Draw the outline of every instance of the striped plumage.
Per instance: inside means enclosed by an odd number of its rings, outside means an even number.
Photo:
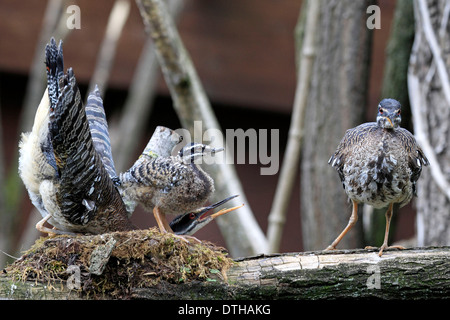
[[[427,160],[412,134],[404,128],[399,128],[395,130],[381,130],[376,122],[363,124],[347,131],[335,153],[328,162],[337,170],[346,192],[351,199],[371,205],[376,208],[381,208],[392,202],[399,203],[400,207],[406,205],[416,193],[416,183],[422,170],[422,165],[428,165]]]
[[[422,171],[422,166],[430,164],[411,133],[405,129],[400,127],[401,117],[401,107],[399,102],[393,99],[384,99],[379,103],[377,122],[365,123],[347,131],[338,146],[335,152],[328,161],[337,171],[342,182],[346,193],[353,203],[353,213],[348,226],[328,249],[334,249],[337,244],[346,232],[353,226],[357,219],[357,207],[359,203],[365,203],[377,208],[389,206],[386,214],[387,226],[384,243],[380,252],[380,256],[387,245],[387,239],[393,204],[397,204],[401,207],[407,204],[416,193],[416,183]]]
[[[112,155],[110,137],[109,138],[108,126],[102,100],[99,89],[96,85],[95,88],[88,96],[85,111],[89,125],[93,143],[95,150],[100,156],[103,164],[111,179],[116,177],[117,175]]]
[[[127,217],[125,206],[107,171],[104,166],[99,153],[95,150],[87,118],[73,72],[69,69],[56,107],[50,114],[50,123],[49,130],[59,174],[59,189],[56,193],[56,202],[61,210],[53,213],[53,219],[70,231],[97,233],[112,231],[131,230],[133,228]]]
[[[148,209],[154,209],[155,216],[162,231],[171,230],[164,217],[164,213],[181,214],[172,223],[178,234],[192,234],[220,215],[234,210],[239,207],[225,209],[206,218],[206,212],[232,198],[228,198],[211,206],[202,207],[214,190],[214,182],[201,168],[194,163],[194,159],[219,151],[204,145],[194,144],[184,147],[176,157],[157,157],[153,151],[144,150],[143,154],[127,172],[117,175],[115,169],[105,112],[98,88],[89,94],[86,106],[83,105],[73,70],[70,67],[64,75],[62,43],[57,46],[53,37],[46,48],[47,88],[36,113],[32,131],[23,135],[19,147],[19,173],[28,191],[31,200],[44,218],[36,225],[39,231],[56,234],[64,234],[77,232],[94,234],[135,229],[128,218],[133,212],[137,202],[141,203]],[[48,221],[55,229],[48,229],[43,224]],[[195,219],[180,219],[194,215]]]
[[[34,204],[39,210],[44,219],[37,226],[43,231],[53,233],[65,233],[76,232],[99,233],[111,231],[129,230],[134,228],[128,219],[125,206],[102,160],[102,155],[95,150],[109,149],[103,145],[104,137],[97,137],[98,132],[105,134],[106,119],[101,119],[104,115],[102,103],[95,91],[90,97],[89,123],[72,68],[68,70],[65,76],[63,72],[63,61],[61,43],[58,49],[53,38],[46,49],[46,58],[48,87],[37,112],[31,134],[25,134],[20,146],[19,172]],[[42,226],[47,219],[57,230],[50,230]],[[97,141],[94,147],[90,126]],[[111,170],[115,170],[113,163],[109,163]],[[97,124],[93,119],[99,120]]]
[[[136,202],[141,203],[148,211],[152,209],[161,231],[171,231],[165,218],[165,214],[178,214],[181,212],[188,212],[200,208],[208,199],[214,191],[214,181],[202,168],[195,163],[195,160],[222,150],[217,149],[201,144],[193,143],[183,148],[177,156],[163,157],[159,157],[152,154],[143,154],[127,172],[121,173],[117,183],[126,202]]]

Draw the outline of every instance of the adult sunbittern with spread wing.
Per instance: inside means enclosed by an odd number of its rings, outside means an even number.
[[[100,140],[95,143],[96,133],[99,130],[107,135],[106,121],[98,89],[91,93],[88,99],[88,107],[84,107],[73,70],[70,68],[64,73],[62,42],[58,48],[53,38],[46,48],[47,89],[38,108],[31,133],[24,134],[20,144],[19,173],[29,193],[31,200],[44,218],[35,226],[38,230],[52,234],[83,233],[99,233],[130,230],[135,228],[128,218],[128,213],[120,195],[110,177],[110,170],[114,171],[113,163],[105,160],[105,148]],[[106,123],[94,123],[93,118],[104,119]],[[44,227],[46,221],[53,225],[54,229]]]
[[[384,249],[389,248],[388,243],[389,228],[394,204],[398,204],[400,208],[407,204],[417,192],[416,183],[421,173],[423,165],[429,165],[428,161],[412,134],[407,130],[400,127],[401,117],[401,106],[399,102],[393,99],[384,99],[379,103],[378,108],[377,122],[365,123],[347,131],[339,144],[337,149],[328,162],[337,170],[345,191],[353,204],[352,213],[348,224],[342,232],[326,250],[335,249],[339,242],[354,225],[358,219],[357,212],[358,204],[365,203],[377,208],[388,206],[386,213],[386,227],[384,241],[379,251],[380,257]],[[396,246],[394,247],[401,249],[404,247]]]
[[[117,177],[113,161],[106,117],[101,97],[97,88],[89,95],[86,107],[83,105],[73,70],[70,67],[65,75],[62,42],[57,46],[53,37],[46,48],[47,83],[48,87],[37,110],[32,131],[23,135],[19,147],[19,173],[27,189],[31,200],[44,218],[36,225],[38,230],[52,234],[101,233],[136,229],[129,219],[132,212],[125,204],[114,182]],[[179,165],[166,165],[171,158],[161,158],[152,164],[160,163],[157,177],[146,165],[148,164],[143,157],[130,171],[142,173],[139,178],[149,181],[159,180],[158,186],[170,177],[163,172],[177,172],[176,178],[164,187],[163,193],[178,184],[179,179],[186,181],[194,180],[184,195],[187,204],[180,203],[171,213],[183,213],[172,221],[171,226],[178,235],[191,235],[218,217],[239,207],[222,210],[207,217],[207,212],[235,197],[231,197],[206,207],[199,206],[207,200],[196,193],[199,189],[198,182],[194,176],[206,182],[203,195],[208,196],[214,190],[212,179],[194,166],[190,166],[194,171],[174,169]],[[201,153],[217,150],[205,146],[200,148]],[[186,155],[187,159],[193,160],[198,154]],[[46,221],[55,227],[51,229],[44,226]],[[182,150],[186,153],[192,150],[190,146]],[[171,197],[166,198],[167,203]],[[199,149],[192,146],[193,150]]]
[[[174,232],[166,219],[166,214],[178,214],[182,212],[194,212],[206,202],[214,191],[214,181],[196,162],[204,157],[223,150],[223,148],[216,149],[206,145],[197,143],[193,143],[182,148],[176,156],[162,157],[145,151],[130,169],[119,175],[115,182],[128,206],[132,207],[139,203],[143,205],[148,211],[153,211],[156,221],[161,232]]]

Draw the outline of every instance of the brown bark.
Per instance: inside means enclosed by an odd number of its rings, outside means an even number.
[[[368,63],[371,40],[371,33],[366,24],[367,15],[366,10],[372,1],[321,1],[317,50],[306,111],[304,139],[301,169],[301,212],[303,239],[303,249],[308,250],[322,249],[328,246],[347,224],[351,210],[337,173],[327,163],[346,130],[363,122],[368,78]],[[361,222],[341,241],[340,246],[344,248],[360,247],[362,243]]]
[[[189,130],[192,140],[204,139],[203,134],[208,129],[220,130],[220,127],[188,53],[185,48],[174,24],[168,12],[164,1],[158,0],[136,0],[145,25],[150,36],[154,41],[157,58],[174,102],[174,106],[183,127]],[[218,201],[233,194],[239,194],[239,199],[231,200],[230,205],[235,206],[245,203],[245,206],[241,208],[239,214],[232,214],[221,217],[217,221],[232,256],[245,256],[267,251],[267,241],[253,214],[247,201],[240,182],[234,167],[229,161],[223,161],[214,165],[204,166],[204,169],[210,173],[215,182],[215,192],[211,200]],[[219,141],[212,141],[210,145],[223,147]],[[197,121],[201,121],[201,127],[193,125]],[[225,153],[226,157],[230,157],[230,153]]]
[[[309,300],[347,298],[420,299],[448,298],[450,291],[450,279],[448,271],[450,267],[450,247],[434,248],[430,247],[393,251],[389,250],[380,258],[375,250],[354,250],[327,252],[310,252],[255,256],[236,261],[226,272],[226,279],[218,272],[206,281],[192,281],[178,284],[162,281],[152,286],[130,288],[121,299],[212,299],[217,300],[240,299],[297,299]],[[88,295],[82,290],[68,290],[66,281],[42,282],[14,280],[6,275],[0,275],[0,298],[7,299],[91,299],[95,298],[110,299],[114,297],[106,294],[101,296]],[[123,260],[114,260],[107,264],[122,264]],[[160,261],[162,270],[165,261]],[[105,272],[112,270],[107,267]],[[150,272],[143,275],[148,277]]]
[[[414,122],[414,130],[416,138],[421,146],[430,162],[430,167],[423,169],[418,188],[417,215],[417,231],[418,245],[450,245],[450,102],[450,85],[449,81],[450,59],[450,42],[449,25],[450,3],[444,0],[429,2],[417,0],[414,4],[416,27],[415,39],[411,56],[408,77],[408,83]]]

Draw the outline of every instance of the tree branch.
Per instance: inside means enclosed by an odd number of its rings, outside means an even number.
[[[256,256],[238,260],[228,270],[224,276],[218,272],[207,281],[196,281],[177,284],[164,282],[159,282],[153,286],[132,288],[121,298],[132,299],[213,299],[217,300],[236,299],[297,299],[308,300],[344,298],[349,299],[371,298],[392,299],[432,299],[447,298],[450,294],[450,247],[430,247],[394,251],[388,250],[382,257],[378,257],[376,250],[353,250],[326,252],[311,252]],[[43,283],[32,281],[15,281],[6,275],[0,275],[0,298],[17,299],[80,299],[99,298],[85,295],[82,290],[78,292],[69,290],[65,282]],[[114,260],[113,264],[122,264],[122,260]],[[110,296],[106,295],[101,297],[109,300]]]
[[[204,131],[211,129],[219,130],[220,126],[216,118],[189,56],[183,45],[172,19],[168,13],[164,2],[160,0],[136,0],[145,25],[155,44],[156,53],[173,100],[175,109],[182,124],[190,133],[194,140],[202,140]],[[266,251],[267,243],[266,239],[251,211],[233,165],[233,158],[204,168],[212,175],[215,182],[216,190],[212,200],[217,201],[233,194],[240,194],[239,198],[231,201],[230,205],[238,205],[243,202],[247,205],[240,209],[238,214],[230,214],[217,219],[218,223],[228,247],[233,256],[246,256]],[[218,147],[219,141],[211,141],[211,145]],[[194,121],[201,121],[201,126],[194,126]],[[229,157],[229,152],[224,155]]]
[[[88,92],[92,92],[95,88],[97,84],[102,96],[107,87],[108,80],[112,65],[115,55],[118,41],[123,30],[123,28],[128,17],[130,9],[130,2],[127,0],[116,0],[111,11],[108,21],[104,38],[100,48],[100,52],[97,58],[96,67],[90,81]]]
[[[305,110],[308,96],[309,85],[315,56],[315,38],[319,17],[320,1],[308,1],[306,20],[306,25],[304,31],[304,38],[302,42],[301,52],[296,53],[300,56],[300,63],[297,81],[297,85],[287,145],[274,199],[269,217],[268,238],[269,252],[278,252],[279,250],[282,233],[285,222],[288,204],[291,197],[292,187],[297,176],[299,158],[303,133],[303,126]]]
[[[450,95],[450,88],[446,89],[445,80],[448,87],[448,80],[446,68],[441,65],[443,62],[440,54],[440,50],[429,20],[429,11],[426,5],[423,1],[418,1],[419,8],[415,8],[416,20],[420,19],[423,26],[423,32],[416,31],[416,35],[412,49],[410,60],[410,66],[408,70],[408,88],[412,114],[413,114],[414,134],[419,144],[422,148],[429,161],[430,165],[431,174],[436,184],[446,197],[450,200],[450,184],[446,179],[435,153],[426,133],[424,121],[426,117],[421,110],[429,110],[429,107],[426,107],[427,101],[417,73],[418,72],[417,57],[423,33],[429,43],[433,53],[434,61],[441,79],[443,93],[446,98],[449,92]],[[448,97],[448,105],[450,108],[450,97]],[[416,25],[420,24],[416,21]],[[445,70],[438,71],[443,68]]]
[[[430,165],[431,174],[436,184],[446,197],[450,200],[450,184],[445,178],[445,176],[438,161],[435,153],[426,135],[423,122],[424,116],[421,111],[426,102],[421,93],[419,80],[417,76],[412,73],[414,72],[408,72],[408,84],[411,108],[413,114],[414,134],[418,142],[429,161]],[[423,109],[428,111],[428,108]]]
[[[450,83],[446,65],[442,57],[440,45],[439,45],[430,20],[430,14],[425,0],[418,0],[417,2],[419,7],[417,11],[421,17],[424,35],[430,47],[434,60],[436,64],[438,73],[441,80],[442,88],[443,93],[447,101],[448,106],[450,106]]]
[[[112,146],[117,171],[120,172],[129,168],[131,158],[140,140],[139,137],[145,132],[144,127],[153,108],[152,103],[156,87],[158,81],[159,69],[153,42],[151,38],[147,37],[142,52],[135,70],[134,74],[124,106],[118,121],[112,125],[110,130]],[[183,0],[173,0],[168,2],[168,8],[175,21],[183,9]]]

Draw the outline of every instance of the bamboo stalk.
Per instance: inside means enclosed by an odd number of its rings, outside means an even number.
[[[301,144],[303,133],[304,116],[307,100],[309,87],[315,56],[315,36],[317,29],[319,18],[320,1],[308,1],[305,9],[309,11],[306,16],[306,22],[301,52],[296,53],[300,56],[300,63],[297,81],[297,85],[287,145],[274,199],[269,217],[268,236],[269,252],[276,252],[279,250],[282,233],[286,218],[287,209],[291,195],[294,182],[297,177],[298,165],[301,149]]]
[[[145,44],[138,62],[124,107],[118,123],[113,124],[110,131],[111,137],[113,154],[115,155],[115,161],[118,172],[125,170],[129,167],[132,155],[134,154],[140,140],[140,136],[145,132],[144,127],[153,108],[152,103],[156,88],[158,79],[158,62],[157,62],[152,40],[149,36]],[[183,0],[173,0],[169,2],[169,10],[175,21],[182,10],[183,4]]]

